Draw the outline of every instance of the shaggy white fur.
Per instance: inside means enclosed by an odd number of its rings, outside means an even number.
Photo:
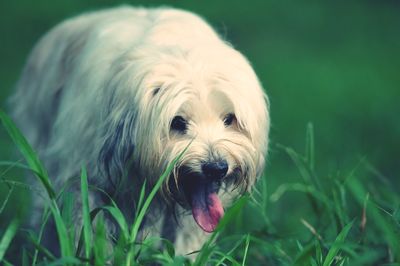
[[[57,26],[41,39],[32,52],[11,101],[14,118],[45,164],[58,189],[78,175],[83,164],[87,167],[90,183],[106,191],[119,205],[128,219],[132,220],[139,191],[144,180],[153,185],[170,162],[178,156],[187,145],[192,142],[154,202],[142,227],[142,236],[154,235],[168,238],[175,243],[177,254],[185,254],[199,249],[207,237],[208,232],[212,232],[223,214],[223,207],[227,207],[234,198],[251,188],[263,171],[268,142],[269,120],[267,99],[253,70],[247,60],[229,44],[218,36],[211,27],[199,17],[189,12],[168,8],[143,8],[121,7],[113,9],[88,13],[66,21]],[[90,202],[92,208],[107,204],[107,198],[98,191],[91,191]],[[40,197],[33,195],[37,214],[45,203]],[[79,182],[74,182],[69,186],[71,193],[79,193]],[[80,203],[77,199],[76,224],[80,224]],[[32,215],[32,225],[36,226],[40,221],[39,216]],[[115,233],[110,220],[109,233]]]

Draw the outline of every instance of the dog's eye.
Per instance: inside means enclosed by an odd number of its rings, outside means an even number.
[[[187,129],[188,124],[186,120],[181,116],[175,116],[172,121],[171,124],[171,130],[173,130],[177,131],[181,133],[184,133]]]
[[[223,121],[225,126],[230,126],[236,119],[236,118],[235,114],[231,113],[230,113],[226,115]]]
[[[157,95],[160,90],[160,87],[157,87],[154,89],[153,90],[152,92],[153,96]]]

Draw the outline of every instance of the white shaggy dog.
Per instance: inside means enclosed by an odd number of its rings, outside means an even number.
[[[152,205],[141,230],[142,236],[157,235],[174,241],[177,254],[183,254],[200,249],[209,232],[213,231],[231,200],[251,188],[263,170],[268,143],[269,119],[267,99],[253,70],[246,59],[213,31],[200,17],[188,12],[167,8],[146,9],[142,8],[121,7],[113,9],[85,14],[61,23],[41,39],[32,52],[17,87],[17,92],[11,100],[14,118],[45,164],[58,189],[74,177],[78,177],[82,164],[87,167],[89,182],[107,192],[118,204],[128,219],[132,220],[139,191],[145,179],[150,188],[170,163],[191,143]],[[108,204],[107,199],[101,192],[91,191],[90,202],[92,208]],[[45,203],[39,196],[33,196],[38,214]],[[78,201],[75,216],[77,225],[81,224],[80,209]],[[71,191],[79,192],[79,182],[74,182]],[[40,223],[39,216],[33,216],[33,225]],[[108,233],[115,233],[111,221]]]

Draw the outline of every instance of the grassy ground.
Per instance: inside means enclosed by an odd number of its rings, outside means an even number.
[[[399,5],[397,1],[348,1],[322,2],[254,1],[244,5],[242,1],[218,2],[171,1],[167,4],[191,10],[201,14],[250,59],[270,97],[272,121],[271,150],[264,178],[260,180],[257,191],[247,200],[241,201],[233,211],[233,215],[219,231],[216,243],[203,248],[201,257],[213,264],[279,265],[400,265],[400,215],[398,151],[400,147],[400,104],[399,76],[400,62]],[[39,36],[62,19],[92,8],[116,5],[110,1],[51,2],[41,0],[37,1],[3,1],[0,5],[0,81],[0,102],[4,102],[18,76],[27,54]],[[29,190],[16,183],[7,183],[4,179],[24,182],[21,171],[2,165],[0,169],[0,257],[19,265],[25,260],[32,264],[34,241],[27,239],[17,244],[16,240],[27,234],[20,225],[29,206]],[[124,265],[129,254],[134,258],[131,262],[144,264],[150,260],[181,264],[184,258],[174,257],[172,248],[167,248],[162,252],[150,250],[142,246],[126,249],[127,239],[131,239],[132,225],[126,225],[128,237],[110,252]],[[0,129],[0,160],[7,161],[21,158],[20,163],[27,164],[24,158],[14,151],[19,144],[14,144],[2,125]],[[102,264],[102,227],[91,238],[94,244],[83,243],[80,258],[86,258],[88,250],[95,263]],[[65,256],[60,262],[76,262],[76,248],[64,237]],[[133,4],[159,5],[162,1],[142,1]],[[63,212],[55,205],[51,213],[52,218]],[[68,217],[63,215],[58,223],[65,225]],[[314,130],[308,125],[309,120],[313,122]],[[57,261],[49,256],[49,261]]]

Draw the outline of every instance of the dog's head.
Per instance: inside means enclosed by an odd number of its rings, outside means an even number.
[[[223,206],[233,197],[249,190],[261,174],[264,166],[264,159],[268,144],[269,119],[267,101],[257,78],[249,64],[241,54],[226,45],[212,46],[212,47],[188,51],[164,48],[155,49],[142,53],[153,57],[141,56],[136,52],[132,65],[124,69],[120,75],[125,76],[130,73],[136,73],[129,78],[137,82],[133,97],[136,106],[131,118],[123,121],[135,120],[131,127],[134,144],[134,155],[135,167],[142,177],[156,180],[171,162],[187,147],[186,151],[176,165],[173,172],[166,182],[163,190],[166,198],[192,210],[194,218],[200,227],[207,232],[212,232],[223,214]]]

